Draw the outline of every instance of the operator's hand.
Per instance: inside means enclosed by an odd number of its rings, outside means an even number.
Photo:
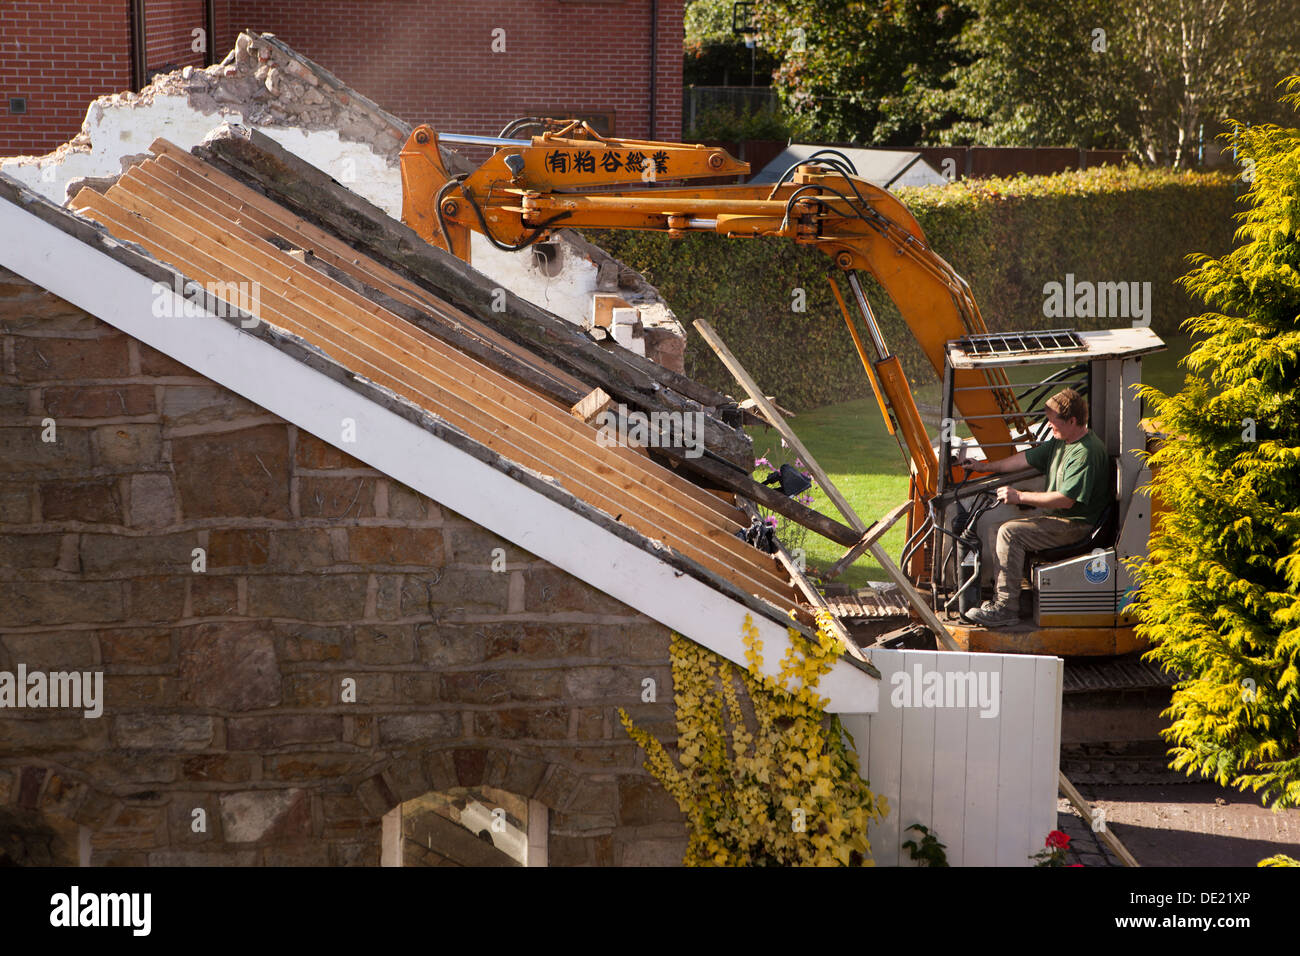
[[[1020,492],[1014,488],[1009,486],[1003,486],[998,488],[996,493],[997,499],[1000,503],[1013,504],[1020,504],[1022,500]]]
[[[992,472],[986,460],[972,458],[970,454],[971,446],[962,443],[958,449],[955,459],[955,465],[964,469],[967,475]]]

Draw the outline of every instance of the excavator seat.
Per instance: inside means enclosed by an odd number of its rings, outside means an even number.
[[[1117,497],[1117,484],[1119,475],[1118,460],[1110,459],[1112,497],[1087,537],[1074,543],[1027,553],[1025,562],[1026,576],[1031,582],[1033,566],[1052,563],[1085,554],[1097,549],[1107,549],[1113,546],[1117,536],[1119,511]]]

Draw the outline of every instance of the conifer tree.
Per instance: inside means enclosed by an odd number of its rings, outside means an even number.
[[[1189,373],[1181,391],[1169,398],[1150,388],[1143,390],[1169,440],[1154,454],[1152,491],[1169,508],[1152,539],[1149,560],[1142,565],[1138,631],[1154,643],[1147,657],[1165,664],[1179,679],[1167,711],[1173,768],[1253,792],[1273,808],[1300,807],[1300,130],[1270,126],[1234,128],[1248,190],[1235,250],[1221,259],[1202,258],[1183,283],[1213,310],[1185,323],[1199,339],[1184,363]],[[1300,77],[1290,78],[1283,100],[1300,109]]]

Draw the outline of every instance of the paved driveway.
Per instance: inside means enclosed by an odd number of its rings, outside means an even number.
[[[1160,786],[1112,785],[1080,785],[1081,795],[1104,813],[1107,823],[1142,866],[1254,866],[1260,859],[1282,852],[1300,860],[1300,808],[1275,813],[1260,806],[1253,796],[1205,782]],[[1077,851],[1076,861],[1090,867],[1118,864],[1069,804],[1062,799],[1058,827],[1071,836],[1071,848]]]

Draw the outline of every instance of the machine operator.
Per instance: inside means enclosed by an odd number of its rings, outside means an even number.
[[[997,489],[998,502],[1033,506],[1040,512],[1003,522],[998,531],[996,547],[997,571],[995,598],[968,612],[965,617],[990,629],[1018,624],[1020,591],[1026,553],[1080,542],[1090,534],[1113,495],[1108,478],[1110,472],[1108,458],[1103,442],[1088,428],[1089,414],[1087,400],[1072,388],[1065,388],[1046,401],[1046,416],[1054,438],[1002,461],[970,462],[972,470],[1005,475],[1030,467],[1048,476],[1045,492],[1020,491],[1007,485]],[[964,446],[956,461],[966,465]]]

